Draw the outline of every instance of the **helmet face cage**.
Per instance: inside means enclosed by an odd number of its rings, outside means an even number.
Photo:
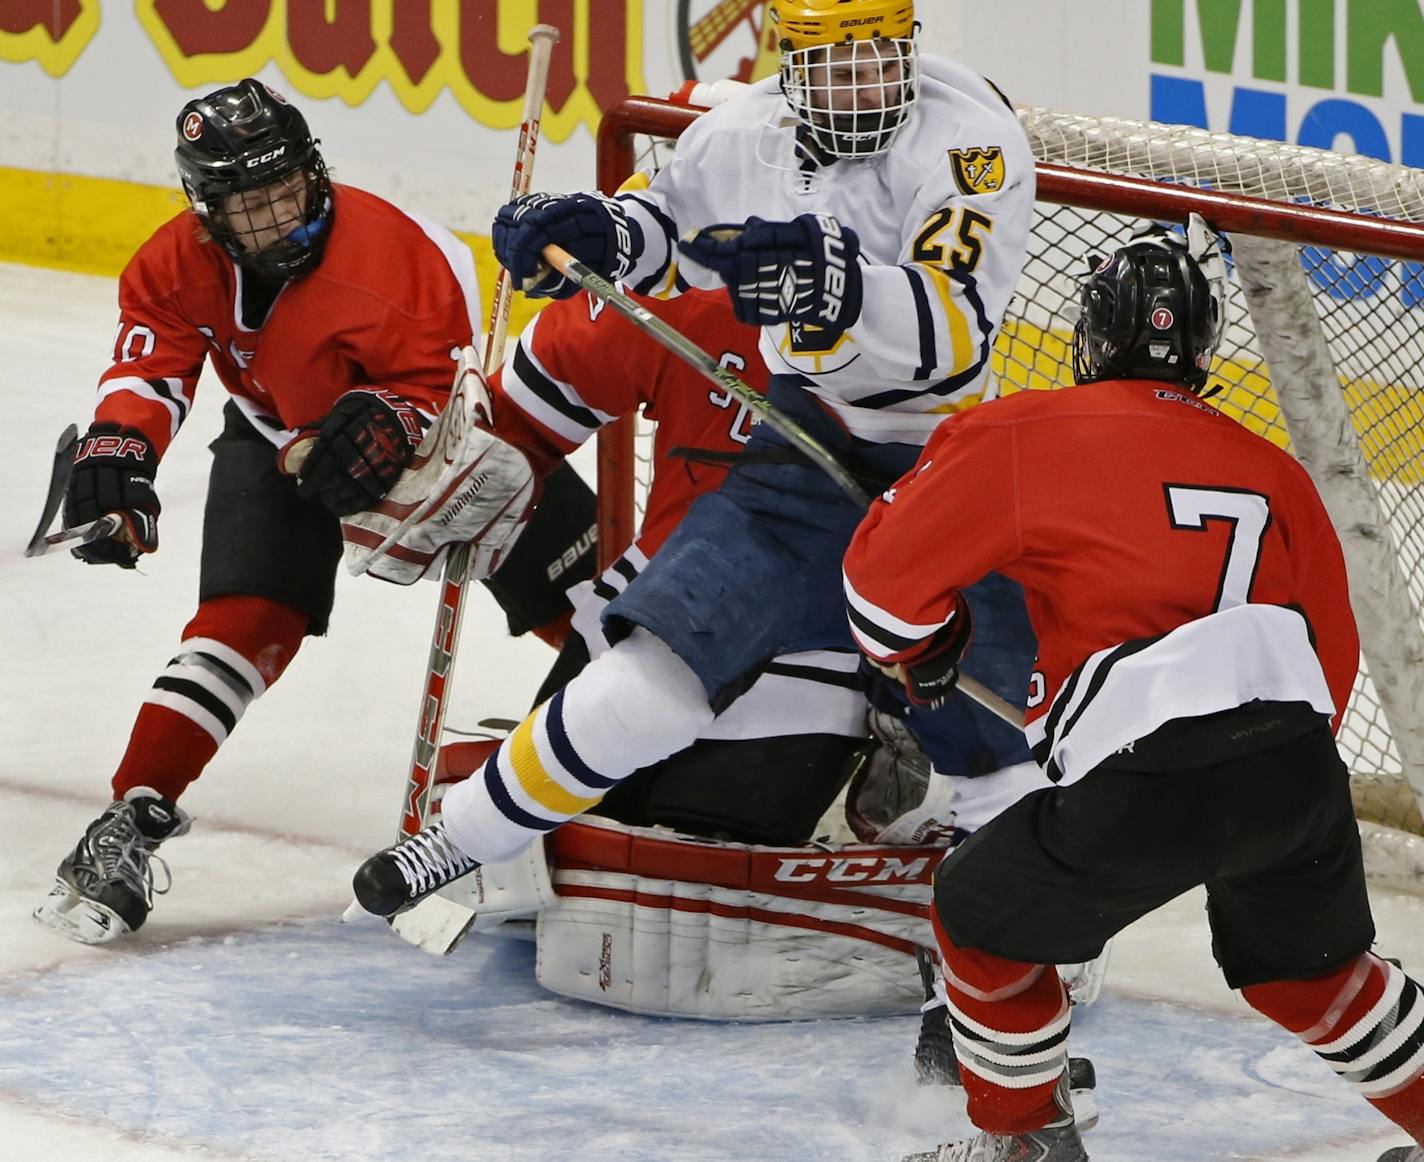
[[[1188,245],[1173,238],[1134,243],[1100,264],[1083,285],[1080,298],[1081,312],[1074,331],[1073,366],[1075,380],[1080,384],[1120,377],[1155,379],[1178,383],[1197,393],[1206,385],[1211,363],[1224,329],[1224,265],[1212,236],[1197,257]],[[1220,266],[1220,279],[1208,277],[1203,268]]]
[[[831,157],[851,159],[872,157],[886,152],[905,123],[919,92],[919,75],[914,37],[878,37],[783,50],[781,70],[782,90],[786,100],[820,150]]]
[[[301,114],[265,84],[249,79],[189,103],[179,114],[176,162],[184,190],[209,236],[243,267],[269,277],[292,278],[307,272],[320,261],[332,216],[331,183],[323,160]]]

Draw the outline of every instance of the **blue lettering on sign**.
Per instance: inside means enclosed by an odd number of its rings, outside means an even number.
[[[1376,257],[1343,258],[1334,252],[1305,247],[1301,256],[1306,273],[1322,290],[1337,300],[1367,299],[1382,294],[1390,267],[1397,267],[1401,282],[1399,293],[1401,304],[1411,308],[1424,304],[1424,263],[1396,263]],[[1334,97],[1321,100],[1307,110],[1295,139],[1302,146],[1353,153],[1386,161],[1392,161],[1388,134],[1377,116],[1360,102]],[[1228,122],[1229,133],[1268,140],[1289,141],[1286,94],[1238,86],[1233,89]],[[1203,81],[1153,74],[1150,78],[1151,119],[1155,121],[1210,129]],[[1401,125],[1401,164],[1424,167],[1424,117],[1404,112]]]

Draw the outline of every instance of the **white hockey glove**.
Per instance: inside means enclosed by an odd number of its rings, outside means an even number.
[[[380,504],[342,520],[349,572],[356,574],[367,572],[380,579],[408,586],[426,575],[451,545],[467,542],[473,545],[468,576],[478,580],[493,574],[524,528],[538,492],[532,468],[525,454],[490,431],[493,404],[475,349],[462,349],[449,404],[423,441],[410,464]]]

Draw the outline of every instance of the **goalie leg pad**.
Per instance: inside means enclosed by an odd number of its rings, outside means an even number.
[[[817,847],[764,847],[708,841],[586,818],[564,826],[549,841],[557,903],[539,914],[536,974],[541,985],[559,994],[634,1012],[685,1017],[745,1021],[916,1013],[922,994],[914,949],[934,939],[926,916],[930,876],[943,851],[933,848]]]

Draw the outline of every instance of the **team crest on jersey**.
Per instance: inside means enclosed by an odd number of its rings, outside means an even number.
[[[961,192],[967,196],[992,194],[1004,188],[1006,174],[1003,153],[1000,147],[994,146],[950,150],[948,154],[954,178]]]
[[[798,322],[787,323],[777,344],[777,351],[790,367],[811,374],[821,375],[838,371],[859,357],[854,341],[845,330]]]
[[[803,355],[825,354],[834,351],[845,335],[845,330],[796,321],[788,322],[789,348],[792,354]]]

